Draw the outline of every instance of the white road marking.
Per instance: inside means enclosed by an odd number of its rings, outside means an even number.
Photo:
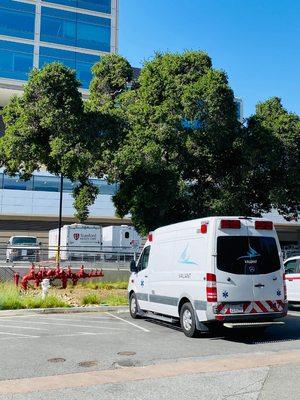
[[[105,335],[105,333],[101,332],[103,333],[97,332],[99,333],[82,332],[78,332],[78,333],[69,334],[65,334],[51,335],[51,337],[65,337],[82,336],[90,335],[94,336],[101,335]]]
[[[38,330],[46,331],[48,330],[44,328],[30,327],[21,326],[13,325],[8,325],[4,324],[6,325],[1,324],[1,321],[0,323],[0,328],[12,328],[21,329]]]
[[[86,323],[86,322],[94,324],[95,323],[98,321],[101,324],[111,324],[112,322],[112,318],[107,318],[103,321],[102,319],[104,318],[90,320],[90,318],[84,318],[77,320],[79,319],[69,318],[54,318],[50,317],[52,318],[45,318],[42,320],[53,321],[64,321],[77,322],[82,323],[80,322]],[[121,320],[120,323],[120,324],[124,324]],[[1,320],[0,323],[1,325]]]
[[[31,321],[27,323],[29,323],[46,325],[55,326],[66,326],[71,327],[90,328],[100,329],[113,330],[117,330],[122,331],[120,330],[126,331],[126,329],[121,329],[118,327],[104,327],[100,325],[83,325],[68,323],[55,323],[49,322],[35,321]]]
[[[38,338],[41,336],[27,335],[19,333],[13,333],[0,331],[0,335],[8,335],[12,336],[25,337],[34,338]]]
[[[126,322],[126,323],[135,327],[145,332],[151,332],[145,328],[142,327],[133,323],[122,318],[108,312],[105,313],[111,316],[116,319]]]
[[[297,316],[300,317],[300,312],[289,311],[288,314],[289,315]]]

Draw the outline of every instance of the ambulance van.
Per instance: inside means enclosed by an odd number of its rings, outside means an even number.
[[[276,320],[287,315],[287,305],[283,263],[278,239],[272,222],[257,218],[233,217],[210,217],[174,224],[160,228],[150,233],[137,263],[133,261],[130,266],[131,272],[128,289],[130,314],[133,318],[144,317],[156,318],[164,321],[175,322],[179,320],[184,334],[189,337],[197,336],[200,331],[204,332],[221,324],[228,328],[257,328],[262,330],[271,325],[284,323]]]

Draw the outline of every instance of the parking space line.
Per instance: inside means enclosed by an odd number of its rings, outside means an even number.
[[[100,325],[83,325],[68,323],[59,323],[53,322],[55,323],[50,322],[36,321],[31,321],[27,323],[31,323],[44,325],[57,326],[66,326],[71,327],[88,328],[98,329],[111,330],[127,330],[117,327],[104,327]]]
[[[65,321],[76,322],[80,322],[87,323],[85,322],[92,323],[92,324],[97,322],[97,321],[102,324],[111,324],[112,320],[112,318],[108,318],[103,321],[101,320],[103,319],[95,319],[91,320],[86,318],[77,320],[72,318],[62,318],[64,319],[58,318],[54,318],[50,317],[52,318],[46,318],[43,320],[52,321]],[[124,324],[121,320],[120,323],[120,324]],[[1,325],[1,320],[0,323]]]
[[[145,332],[151,332],[145,328],[142,327],[138,325],[124,319],[108,312],[105,313],[107,314],[118,320],[120,320],[127,323],[128,324],[133,326]]]
[[[46,331],[48,330],[44,328],[30,327],[23,326],[11,325],[1,324],[1,321],[0,324],[0,328],[9,328],[22,329],[37,330]]]
[[[28,335],[19,333],[15,333],[7,332],[0,331],[0,335],[8,335],[12,336],[25,337],[34,338],[38,338],[41,336],[32,335]]]
[[[290,311],[289,310],[288,315],[291,315],[300,317],[300,312]]]

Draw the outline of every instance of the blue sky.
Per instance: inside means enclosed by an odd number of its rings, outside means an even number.
[[[275,95],[281,97],[285,107],[289,110],[300,114],[300,0],[120,0],[120,16],[119,53],[127,58],[133,66],[141,66],[144,60],[152,59],[155,51],[182,51],[188,49],[205,50],[212,58],[214,67],[227,71],[229,82],[237,97],[241,97],[244,102],[244,116],[248,116],[254,112],[256,103]]]

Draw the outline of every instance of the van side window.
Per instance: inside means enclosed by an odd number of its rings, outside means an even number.
[[[139,271],[146,269],[148,265],[149,260],[150,250],[151,246],[147,246],[142,253],[137,266]]]
[[[298,273],[299,271],[299,266],[297,262],[297,260],[291,260],[285,264],[285,273],[288,274]]]

